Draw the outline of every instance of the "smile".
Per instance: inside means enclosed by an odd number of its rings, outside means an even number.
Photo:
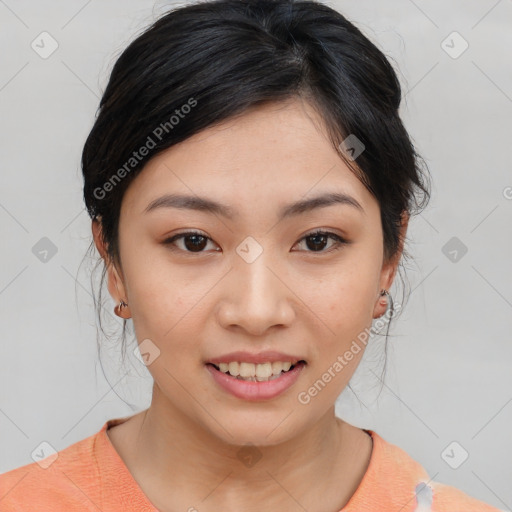
[[[286,361],[276,361],[256,364],[236,361],[225,363],[207,363],[206,367],[212,376],[216,384],[232,395],[245,400],[262,400],[269,399],[279,396],[291,387],[296,381],[307,364],[303,359],[296,362]]]
[[[245,362],[238,362],[234,361],[229,363],[219,363],[218,365],[214,365],[217,369],[241,380],[262,382],[279,378],[282,372],[287,372],[292,369],[298,361],[294,362],[280,362],[282,361],[269,362],[257,364]]]

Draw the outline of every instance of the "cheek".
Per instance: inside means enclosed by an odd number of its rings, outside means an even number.
[[[180,292],[183,288],[182,283],[176,280],[176,273],[171,272],[154,247],[149,247],[142,244],[127,243],[124,248],[123,269],[126,281],[130,308],[135,331],[139,341],[146,338],[162,339],[184,314],[183,310],[185,306]]]
[[[378,286],[379,274],[377,265],[373,262],[360,258],[352,264],[341,270],[333,270],[330,277],[316,282],[308,291],[304,290],[302,297],[307,297],[304,301],[314,312],[318,312],[318,316],[323,319],[326,325],[335,333],[337,338],[346,336],[359,328],[362,329],[371,323],[376,297],[376,290]]]
[[[185,269],[181,271],[170,265],[164,255],[157,254],[148,259],[149,251],[134,251],[124,264],[126,280],[130,285],[130,306],[135,334],[139,343],[148,338],[160,349],[161,362],[168,368],[173,368],[173,373],[178,372],[185,368],[185,361],[190,360],[196,365],[198,351],[194,350],[194,345],[198,345],[202,340],[207,304],[205,297],[215,282],[209,279],[196,279]]]
[[[305,301],[318,318],[322,320],[318,324],[317,348],[316,352],[319,364],[315,367],[315,374],[330,370],[337,378],[332,378],[333,384],[331,392],[335,394],[343,389],[359,364],[369,340],[379,276],[379,268],[374,259],[365,257],[361,254],[354,257],[349,264],[348,259],[344,268],[333,271],[329,279],[322,279],[319,288],[310,288],[315,291],[308,295],[304,292]]]

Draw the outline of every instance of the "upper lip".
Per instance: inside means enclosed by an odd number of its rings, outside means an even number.
[[[209,360],[206,362],[213,364],[236,362],[245,362],[257,364],[260,364],[268,362],[290,362],[294,363],[305,359],[303,357],[297,356],[275,351],[265,351],[257,353],[253,353],[242,351],[236,351]]]

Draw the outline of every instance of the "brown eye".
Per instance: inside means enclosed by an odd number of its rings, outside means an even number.
[[[198,232],[186,232],[174,236],[164,241],[164,245],[174,245],[178,249],[187,252],[198,253],[205,252],[204,249],[208,243],[211,239],[202,233]],[[181,242],[181,248],[176,244],[177,240]]]
[[[349,243],[345,239],[335,233],[323,231],[318,230],[303,237],[300,242],[306,241],[306,248],[311,249],[306,252],[330,252],[330,250],[338,250],[344,245]],[[329,239],[334,240],[334,243],[330,246],[328,250],[324,250],[327,245]]]
[[[335,233],[318,230],[307,235],[300,240],[299,243],[305,242],[307,248],[307,252],[315,252],[320,253],[331,252],[331,250],[338,250],[344,245],[348,244],[349,242]],[[162,244],[172,246],[171,248],[185,252],[192,253],[199,253],[208,252],[204,250],[208,243],[211,239],[201,232],[190,231],[176,235],[164,241]],[[329,240],[334,241],[329,246]],[[179,241],[181,246],[176,243]],[[217,251],[220,249],[214,249]]]

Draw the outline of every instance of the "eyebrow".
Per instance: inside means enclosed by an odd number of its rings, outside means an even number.
[[[219,215],[232,220],[240,214],[228,206],[203,197],[175,194],[166,194],[150,202],[143,212],[146,213],[162,208],[173,208],[206,212]],[[337,192],[326,193],[307,199],[298,201],[287,205],[282,208],[278,215],[279,220],[302,214],[318,208],[322,208],[339,204],[351,206],[365,215],[365,211],[359,202],[353,197],[345,193]]]

